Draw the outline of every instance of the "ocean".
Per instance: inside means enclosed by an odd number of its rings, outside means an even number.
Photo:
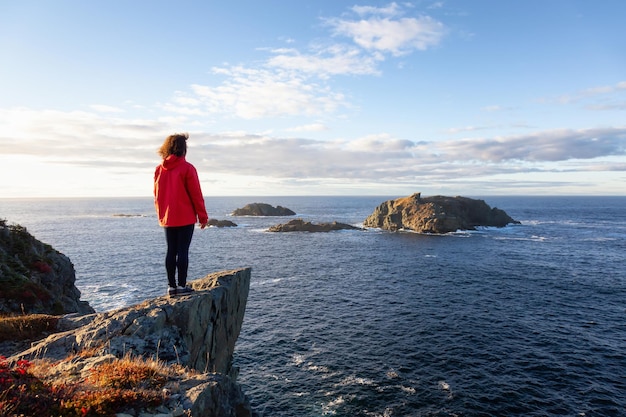
[[[401,196],[363,197],[288,197],[205,197],[210,217],[235,221],[237,228],[195,229],[190,254],[190,281],[216,271],[252,267],[252,281],[243,328],[236,346],[234,363],[240,370],[239,380],[256,410],[266,416],[306,417],[311,416],[626,416],[626,197],[595,197],[473,196],[505,211],[522,224],[438,236],[376,230],[348,230],[326,233],[271,233],[264,230],[291,218],[230,217],[232,210],[257,201],[294,209],[300,219],[316,222],[335,221],[358,225],[383,201]],[[164,272],[165,237],[157,222],[151,198],[102,199],[0,199],[0,218],[25,226],[32,235],[68,256],[73,261],[82,298],[98,311],[107,311],[166,294],[167,284]]]

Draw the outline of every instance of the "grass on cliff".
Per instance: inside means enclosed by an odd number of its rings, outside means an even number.
[[[14,315],[0,316],[0,342],[9,341],[30,341],[39,339],[55,329],[59,318],[56,316],[41,314],[33,314],[31,315]]]
[[[85,358],[93,355],[85,351],[76,354],[60,362],[54,362],[44,359],[30,361],[22,360],[10,363],[5,357],[0,355],[0,417],[7,416],[61,416],[76,417],[107,416],[132,409],[137,410],[151,409],[164,403],[167,399],[164,389],[167,385],[175,384],[188,371],[182,367],[166,365],[160,361],[127,355],[123,358],[105,362],[91,368],[87,377],[58,373],[59,365],[71,363],[79,356]],[[0,317],[0,340],[36,340],[41,338],[52,328],[51,324],[56,318],[52,316],[39,315]]]
[[[44,360],[8,362],[4,357],[0,356],[0,416],[21,416],[25,417],[56,416],[81,417],[102,416],[111,416],[121,412],[151,410],[165,403],[169,395],[165,389],[168,384],[175,384],[186,371],[178,367],[166,366],[158,361],[129,356],[94,366],[86,378],[75,380],[69,375],[50,375],[52,369],[59,364]]]

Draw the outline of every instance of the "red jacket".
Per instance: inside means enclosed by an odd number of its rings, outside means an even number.
[[[156,168],[154,176],[154,188],[155,206],[160,226],[170,227],[183,226],[197,223],[205,224],[209,221],[197,172],[194,166],[186,161],[185,157],[170,155]]]

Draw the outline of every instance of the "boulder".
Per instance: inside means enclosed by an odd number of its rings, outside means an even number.
[[[348,230],[359,229],[359,228],[351,225],[337,222],[315,224],[310,222],[306,222],[301,219],[295,219],[283,224],[279,224],[271,227],[266,231],[273,232],[326,232],[338,230]]]
[[[94,309],[85,301],[80,301],[81,293],[75,285],[76,277],[74,266],[68,257],[32,236],[24,227],[17,225],[8,225],[6,220],[0,220],[0,286],[2,290],[0,294],[0,313],[55,314],[55,315],[71,313],[88,314],[93,313]]]
[[[230,215],[235,216],[291,216],[297,214],[290,209],[280,206],[281,205],[274,207],[265,203],[252,203],[237,209]]]
[[[509,224],[519,224],[519,222],[513,219],[505,212],[497,208],[492,208],[483,201],[460,196],[452,197],[443,196],[421,197],[420,192],[410,196],[387,201],[378,206],[372,214],[365,219],[364,226],[392,231],[405,229],[422,233],[443,234],[463,230],[474,230],[478,226],[484,226],[503,227]]]

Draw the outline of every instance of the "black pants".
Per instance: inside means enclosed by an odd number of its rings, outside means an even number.
[[[169,286],[176,287],[176,283],[175,272],[178,271],[178,286],[184,287],[186,284],[189,261],[189,249],[192,238],[195,225],[191,225],[176,227],[165,227],[165,232],[167,244],[167,252],[165,260],[165,264]]]

